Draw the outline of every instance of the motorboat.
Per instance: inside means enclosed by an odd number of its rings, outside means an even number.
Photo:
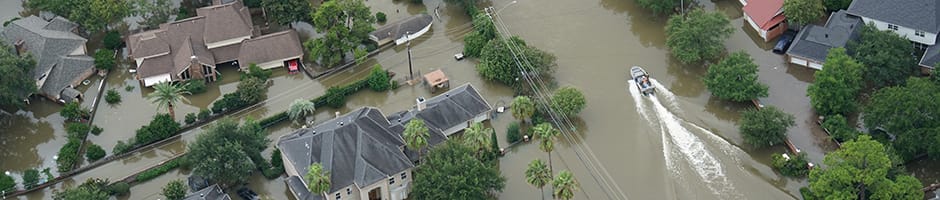
[[[633,80],[636,86],[643,95],[647,96],[655,93],[655,89],[649,77],[649,74],[642,68],[638,66],[633,66],[630,70]]]

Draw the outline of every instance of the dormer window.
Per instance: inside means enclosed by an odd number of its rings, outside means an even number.
[[[897,25],[891,24],[889,24],[887,25],[888,29],[896,31],[898,31],[898,27],[899,28]]]
[[[925,37],[925,32],[921,31],[915,31],[915,35],[921,37]]]

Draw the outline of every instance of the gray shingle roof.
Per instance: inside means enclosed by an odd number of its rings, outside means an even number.
[[[426,108],[418,112],[417,116],[427,122],[427,124],[440,129],[447,129],[468,121],[481,114],[493,109],[483,98],[477,90],[468,83],[452,89],[444,93],[426,100]]]
[[[922,58],[919,63],[919,65],[927,67],[932,69],[934,68],[936,64],[940,63],[940,45],[936,45],[929,47],[925,52]]]
[[[320,195],[311,195],[308,189],[301,180],[301,178],[297,176],[289,176],[285,181],[291,191],[295,192],[294,197],[298,200],[322,200],[324,196]]]
[[[430,25],[434,19],[430,15],[423,13],[422,14],[416,15],[381,27],[370,33],[370,38],[374,39],[376,42],[388,39],[394,40],[400,38],[409,32],[414,33],[419,31]]]
[[[298,174],[305,174],[312,163],[321,163],[331,176],[331,183],[330,193],[354,184],[361,186],[370,185],[414,166],[400,149],[405,143],[398,133],[393,132],[389,129],[390,125],[386,119],[377,108],[365,107],[327,121],[311,128],[301,129],[280,138],[277,145],[287,159],[286,163],[294,166]]]
[[[187,195],[183,200],[231,200],[231,198],[223,191],[221,189],[218,185],[213,185],[203,189]]]
[[[848,13],[853,15],[866,17],[919,30],[936,33],[940,30],[940,3],[936,0],[854,0],[848,9]]]
[[[258,64],[295,57],[303,57],[303,52],[300,40],[296,32],[292,29],[290,30],[268,34],[263,36],[242,41],[238,59],[239,63],[243,69],[247,69],[249,64]]]
[[[410,111],[402,111],[394,113],[386,117],[391,124],[390,128],[393,132],[397,133],[404,138],[403,131],[404,133],[404,126],[414,118],[416,112]],[[435,146],[447,140],[449,138],[443,134],[441,128],[429,125],[429,131],[428,146],[421,150],[421,151],[426,153],[431,146]],[[411,149],[406,148],[404,152],[412,162],[418,161],[419,158],[417,152]]]
[[[847,15],[844,9],[836,12],[832,13],[825,27],[814,25],[807,25],[799,32],[787,53],[789,55],[793,55],[824,62],[830,48],[845,47],[848,42],[856,40],[858,36],[858,30],[863,24],[859,18]]]
[[[12,22],[0,32],[0,37],[11,46],[22,40],[24,49],[35,58],[37,65],[30,73],[31,78],[38,80],[42,77],[46,77],[41,82],[40,90],[45,96],[56,97],[67,87],[78,79],[83,79],[82,75],[93,67],[93,59],[87,55],[75,53],[85,51],[84,46],[87,40],[69,30],[74,29],[75,25],[64,18],[54,17],[50,23],[37,16],[30,16]]]

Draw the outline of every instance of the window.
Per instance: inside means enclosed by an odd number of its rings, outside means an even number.
[[[407,172],[403,172],[402,174],[401,172],[401,178],[402,180],[407,179]]]
[[[395,183],[395,179],[396,178],[392,177],[388,180],[390,185]]]
[[[924,37],[925,36],[925,32],[921,31],[915,31],[915,35],[920,37]]]
[[[350,195],[351,193],[351,188],[347,188],[347,195]]]
[[[336,193],[335,197],[336,197],[337,200],[341,199],[341,193]]]
[[[893,24],[889,24],[887,25],[888,29],[896,31],[898,30],[898,26]]]
[[[208,75],[212,74],[212,70],[211,67],[203,65],[203,75]]]
[[[190,79],[190,76],[189,69],[186,69],[181,75],[181,79],[186,80]]]

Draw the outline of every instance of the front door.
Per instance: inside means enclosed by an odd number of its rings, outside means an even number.
[[[377,187],[369,192],[369,200],[382,200],[381,189],[381,187]]]

